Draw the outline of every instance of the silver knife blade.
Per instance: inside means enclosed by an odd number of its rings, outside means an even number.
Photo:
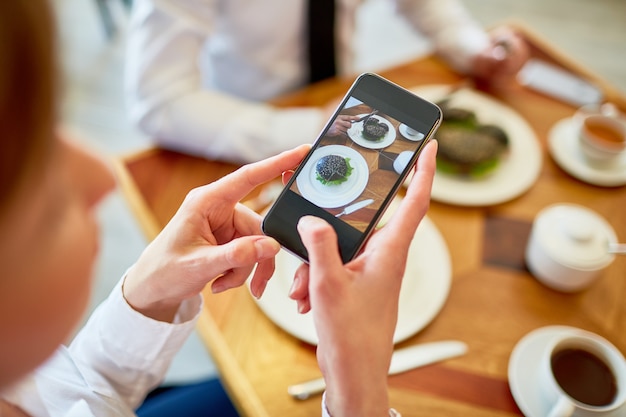
[[[350,214],[373,203],[375,201],[372,199],[366,199],[348,206],[341,212],[336,215],[334,217],[338,217]]]
[[[358,119],[351,121],[351,123],[357,123],[365,120],[378,113],[378,110],[375,110],[370,113],[365,115]]]
[[[467,352],[467,346],[464,342],[456,341],[440,341],[420,344],[395,351],[392,356],[389,372],[389,375],[397,374],[422,366],[446,359],[462,355]]]
[[[396,350],[392,355],[389,371],[389,375],[398,374],[419,367],[462,355],[467,352],[467,345],[459,341],[440,341],[420,344]],[[322,393],[326,386],[323,378],[318,378],[301,383],[289,386],[288,391],[289,395],[300,400],[304,400],[313,395]]]

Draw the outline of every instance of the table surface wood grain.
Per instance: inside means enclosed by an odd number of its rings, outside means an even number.
[[[457,339],[468,343],[469,352],[464,356],[397,375],[389,378],[391,404],[406,417],[431,416],[513,416],[522,415],[510,392],[507,377],[509,357],[516,343],[530,331],[547,325],[568,325],[592,331],[611,340],[622,352],[626,352],[626,257],[618,257],[591,287],[581,293],[565,294],[548,289],[531,276],[524,263],[524,251],[533,218],[541,209],[553,203],[566,202],[584,205],[596,211],[609,221],[622,241],[626,240],[626,187],[598,187],[577,180],[557,166],[547,151],[547,135],[554,123],[573,114],[576,108],[514,84],[483,91],[517,111],[533,128],[539,140],[543,155],[543,165],[537,182],[526,192],[511,201],[487,207],[465,207],[432,202],[428,215],[444,237],[451,255],[453,276],[450,293],[440,313],[426,328],[402,343],[398,347],[446,339]],[[204,291],[205,302],[199,325],[199,331],[218,367],[228,390],[242,415],[253,417],[278,416],[313,416],[320,414],[320,396],[302,402],[294,400],[287,395],[287,385],[320,376],[313,347],[284,332],[263,314],[245,287],[217,295]],[[154,237],[166,224],[191,188],[211,182],[236,169],[235,165],[193,157],[161,149],[150,149],[117,159],[120,183],[148,238]],[[405,88],[431,84],[456,84],[464,80],[435,57],[427,57],[380,73]],[[624,108],[625,100],[620,93],[518,22],[507,22],[517,27],[530,43],[533,55],[553,61],[598,83],[604,89],[607,99]],[[353,79],[332,79],[275,100],[276,105],[320,105],[345,93]]]

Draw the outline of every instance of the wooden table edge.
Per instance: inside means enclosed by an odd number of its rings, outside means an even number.
[[[196,327],[201,338],[205,346],[209,348],[212,357],[220,373],[229,377],[220,380],[231,397],[235,399],[233,403],[241,416],[258,417],[270,417],[260,399],[230,350],[216,323],[209,314],[201,314]]]
[[[149,157],[159,152],[160,148],[152,147],[137,152],[112,158],[112,165],[121,191],[124,196],[141,228],[144,235],[149,241],[153,240],[160,232],[162,228],[154,215],[128,169],[126,164],[131,161]]]

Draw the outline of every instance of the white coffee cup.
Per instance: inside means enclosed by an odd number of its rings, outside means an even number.
[[[601,106],[595,105],[589,105],[581,107],[575,114],[574,119],[578,126],[579,143],[582,151],[586,159],[590,165],[599,168],[609,168],[621,163],[624,153],[626,153],[626,120],[615,107],[609,104],[605,104]]]
[[[622,408],[626,402],[626,362],[621,352],[609,341],[593,333],[580,329],[555,336],[546,347],[540,359],[540,382],[543,399],[551,408],[548,417],[589,416],[615,417],[624,415],[625,410]]]
[[[406,128],[407,135],[408,133],[411,136],[416,136],[419,132],[416,130],[408,126]]]
[[[609,243],[617,243],[617,237],[615,231],[605,219],[591,209],[575,204],[563,203],[548,206],[539,212],[535,217],[526,249],[525,258],[528,269],[539,281],[551,288],[563,292],[572,292],[579,291],[587,287],[598,278],[606,267],[613,262],[615,255],[608,252]]]
[[[401,133],[408,139],[413,141],[417,141],[422,140],[425,136],[424,134],[417,130],[412,128],[407,125],[401,125],[400,130]]]
[[[393,163],[393,167],[395,172],[399,174],[401,174],[404,170],[410,161],[413,155],[413,152],[409,151],[403,151],[397,156]]]

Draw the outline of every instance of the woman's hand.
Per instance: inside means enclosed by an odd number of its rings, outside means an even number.
[[[371,236],[361,253],[352,261],[343,265],[339,255],[337,237],[333,228],[323,220],[310,216],[302,218],[298,225],[298,230],[307,249],[310,263],[298,269],[290,295],[297,302],[299,312],[312,312],[319,340],[316,356],[327,383],[326,403],[333,417],[353,415],[366,416],[387,416],[388,405],[387,390],[387,377],[393,346],[393,339],[397,318],[399,293],[409,247],[420,221],[427,212],[435,167],[436,141],[426,146],[418,161],[418,167],[405,196],[397,211],[386,225]]]
[[[207,283],[212,282],[212,292],[219,292],[243,285],[253,268],[257,265],[251,284],[251,291],[257,298],[261,295],[274,270],[274,258],[281,246],[273,239],[262,235],[260,225],[262,217],[238,202],[257,186],[280,176],[282,172],[292,169],[300,162],[310,147],[306,144],[295,149],[256,163],[244,166],[235,172],[211,184],[192,190],[187,196],[178,211],[159,235],[146,249],[137,262],[128,272],[123,288],[125,298],[134,309],[145,315],[161,321],[171,321],[182,301],[198,294]]]

